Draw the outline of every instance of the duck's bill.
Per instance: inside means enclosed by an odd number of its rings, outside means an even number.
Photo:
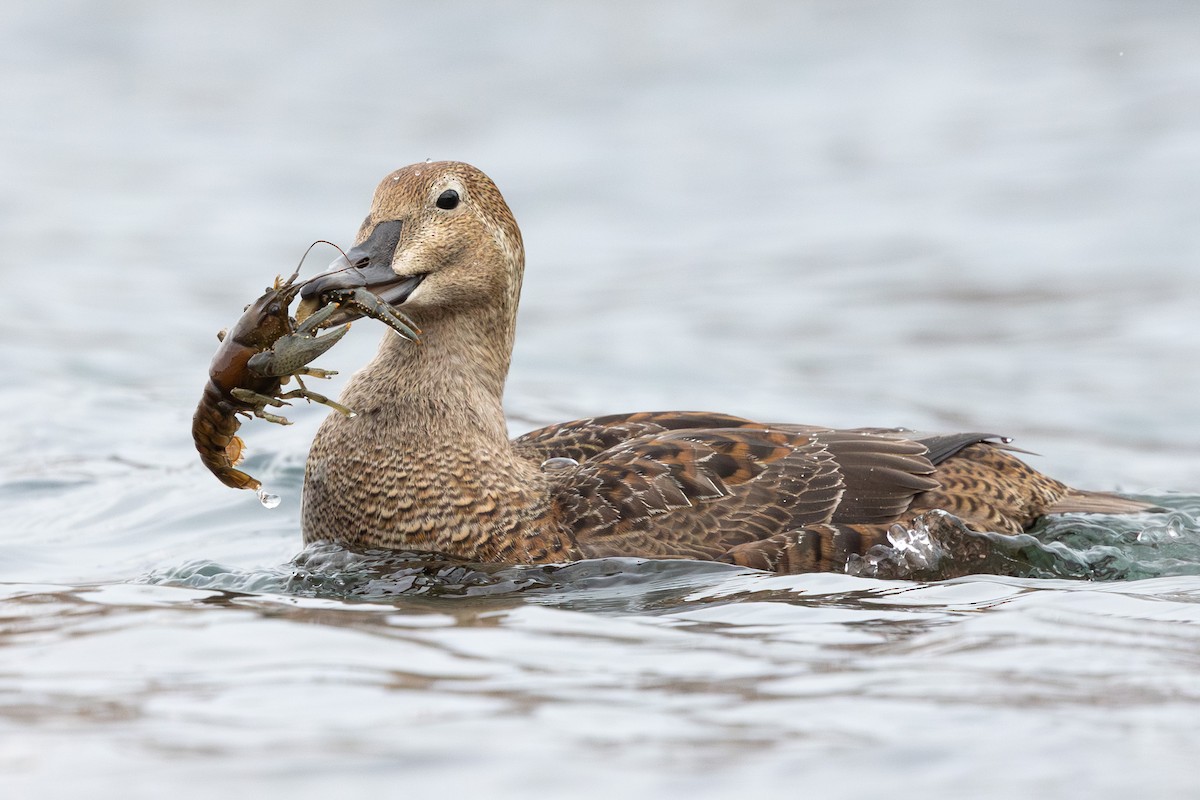
[[[332,302],[341,307],[321,324],[322,328],[342,324],[367,315],[380,319],[408,338],[413,338],[411,321],[393,307],[403,304],[417,288],[425,276],[398,276],[390,267],[399,238],[402,223],[397,221],[379,223],[366,240],[335,260],[324,273],[306,282],[300,290],[301,301],[297,309],[297,321],[301,321]],[[402,320],[409,333],[403,332],[392,320]],[[382,302],[382,307],[376,307],[376,300]]]

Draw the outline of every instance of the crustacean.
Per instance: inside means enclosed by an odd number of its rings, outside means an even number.
[[[192,435],[203,464],[224,484],[233,488],[258,490],[265,504],[269,498],[261,493],[261,481],[236,468],[243,455],[244,443],[236,434],[242,422],[237,415],[254,416],[279,424],[290,424],[289,420],[266,409],[286,405],[290,399],[303,399],[327,405],[351,417],[354,411],[304,386],[301,376],[327,378],[337,373],[306,366],[338,342],[350,325],[342,325],[320,336],[319,331],[343,305],[367,316],[380,320],[408,340],[417,342],[419,331],[409,318],[364,288],[346,288],[323,293],[324,304],[298,324],[289,314],[289,305],[307,281],[296,283],[300,267],[285,281],[278,277],[273,286],[248,307],[232,329],[217,334],[221,343],[211,363],[208,381],[193,418]],[[284,392],[281,387],[294,377],[300,388]],[[343,269],[356,269],[342,254]]]

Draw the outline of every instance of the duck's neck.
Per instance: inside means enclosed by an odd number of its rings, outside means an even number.
[[[396,443],[406,449],[426,441],[444,447],[461,442],[476,445],[507,445],[508,439],[502,404],[503,391],[509,368],[516,317],[499,309],[477,309],[466,313],[421,315],[415,319],[422,330],[420,343],[412,343],[388,332],[374,361],[349,382],[341,399],[361,415],[387,421],[403,439]]]
[[[358,413],[352,418],[329,414],[312,445],[306,471],[303,519],[306,541],[335,541],[354,547],[380,547],[434,551],[483,560],[531,561],[538,557],[521,531],[530,520],[544,518],[547,501],[544,480],[537,465],[520,457],[508,440],[501,400],[511,349],[513,329],[510,317],[464,318],[461,313],[455,318],[414,318],[423,331],[421,344],[410,343],[389,332],[375,360],[350,381],[340,399]]]

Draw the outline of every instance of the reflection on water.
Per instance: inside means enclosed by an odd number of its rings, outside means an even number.
[[[438,4],[350,0],[345,3],[102,4],[81,0],[0,7],[0,267],[11,301],[0,319],[4,440],[0,460],[0,783],[5,797],[288,796],[419,793],[599,797],[903,796],[1190,797],[1200,689],[1200,432],[1197,428],[1200,269],[1200,9],[1184,2],[774,3]],[[325,409],[295,405],[292,427],[247,423],[248,469],[282,497],[276,510],[218,484],[199,466],[187,432],[219,331],[318,237],[348,245],[380,175],[424,157],[472,160],[496,178],[521,223],[530,259],[507,405],[514,430],[592,414],[688,407],[805,423],[996,431],[1039,453],[1037,467],[1080,488],[1135,492],[1169,508],[1157,516],[1056,518],[1015,539],[970,535],[941,523],[905,532],[854,575],[775,576],[713,564],[615,559],[532,569],[300,546],[298,503],[306,448]],[[381,331],[359,324],[320,365],[348,374],[371,355]],[[937,556],[944,537],[969,543],[991,576]]]

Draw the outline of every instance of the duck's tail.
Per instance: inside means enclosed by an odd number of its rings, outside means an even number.
[[[1147,502],[1103,492],[1093,492],[1074,489],[1071,489],[1047,509],[1044,513],[1049,514],[1080,513],[1105,514],[1126,514],[1148,512],[1162,512],[1166,509]]]

